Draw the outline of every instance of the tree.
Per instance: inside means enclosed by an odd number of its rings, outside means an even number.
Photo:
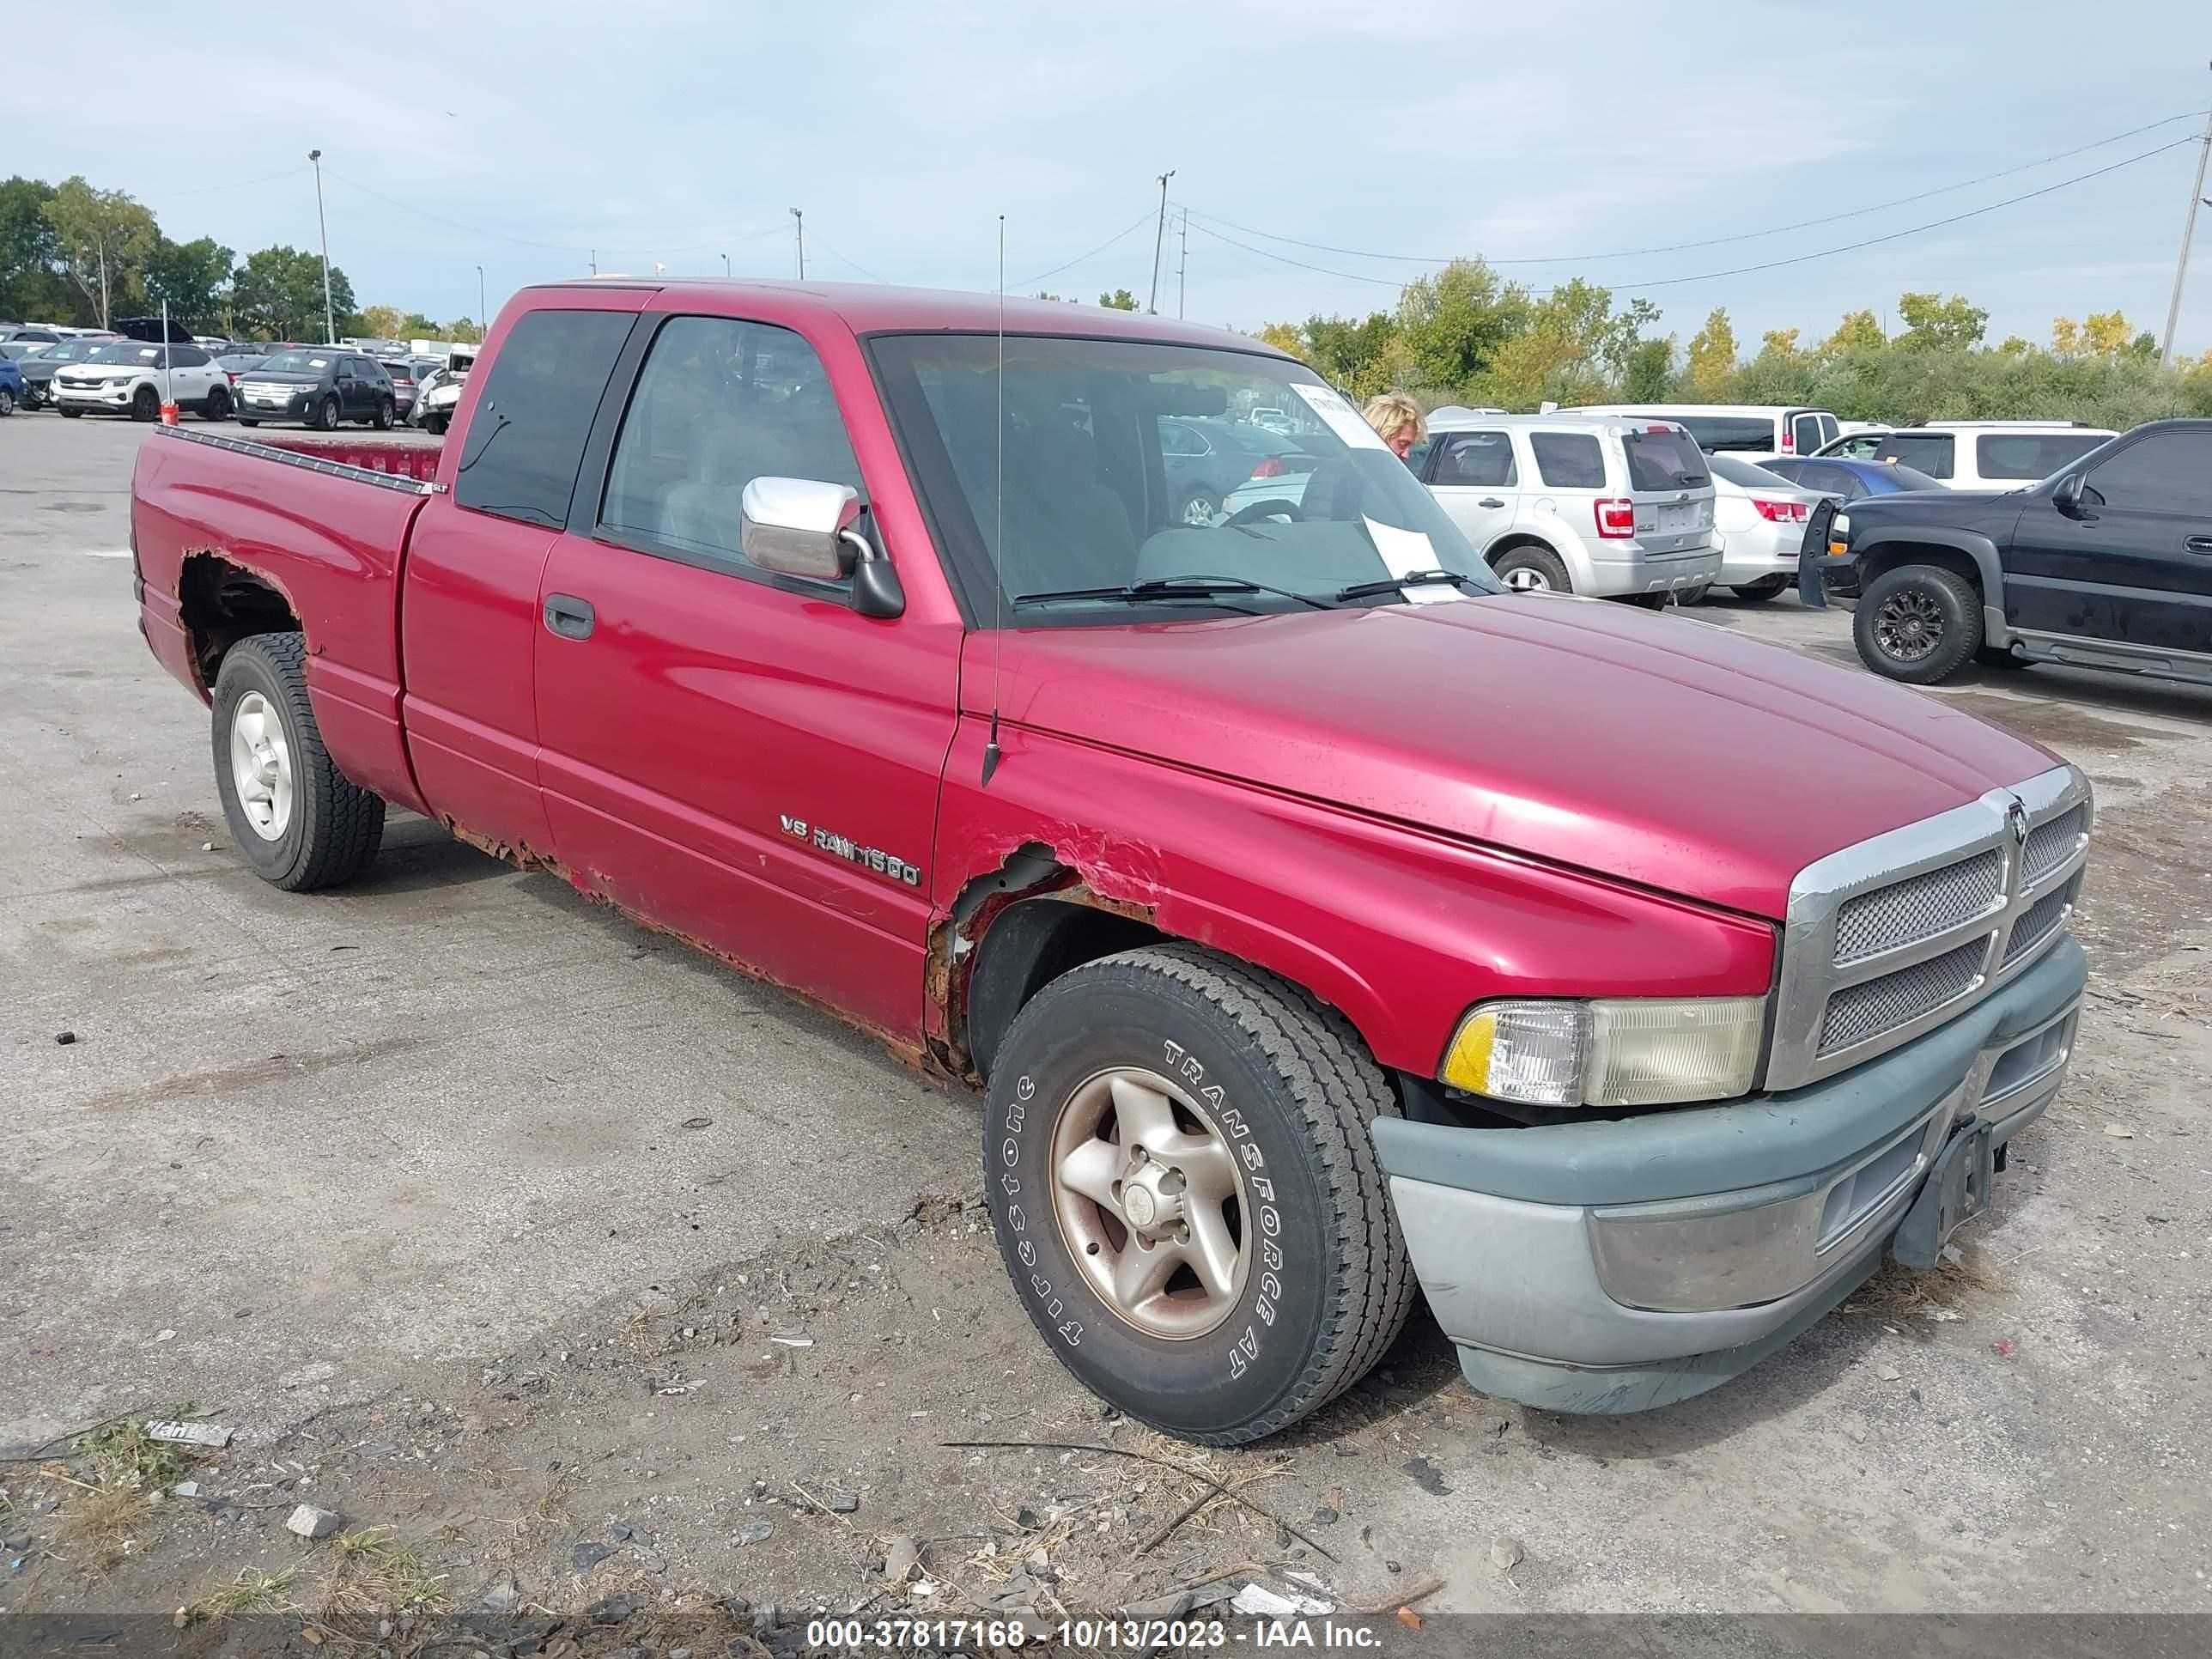
[[[1481,260],[1461,258],[1404,286],[1395,313],[1412,370],[1420,384],[1459,389],[1486,369],[1504,342],[1525,327],[1528,306],[1527,292],[1516,285],[1503,283],[1492,269]]]
[[[321,337],[325,325],[325,299],[320,261],[316,254],[282,246],[262,249],[249,257],[234,276],[233,304],[237,321],[258,337],[303,340]],[[337,266],[330,267],[330,304],[337,316],[350,315],[354,308],[354,296],[348,279]]]
[[[458,343],[481,343],[483,337],[483,327],[465,316],[443,325],[440,337]]]
[[[2029,342],[2021,337],[2016,335],[2008,337],[1996,349],[1999,355],[2008,357],[2022,357],[2034,349]]]
[[[76,296],[59,272],[60,253],[54,227],[44,210],[55,194],[52,187],[43,181],[16,176],[0,183],[0,315],[11,319],[66,322],[90,319],[89,309],[79,311]]]
[[[1846,313],[1840,320],[1836,331],[1816,349],[1822,358],[1831,358],[1850,352],[1879,349],[1887,343],[1885,334],[1873,311],[1869,309]]]
[[[1896,343],[1902,347],[1917,349],[1964,350],[1978,343],[1984,337],[1989,313],[1985,309],[1971,305],[1963,295],[1954,294],[1944,301],[1934,293],[1906,293],[1899,296],[1898,314],[1907,328]]]
[[[1670,400],[1674,384],[1674,358],[1676,342],[1671,337],[1639,339],[1627,354],[1620,381],[1621,398],[1630,403],[1660,403]]]
[[[1310,362],[1309,346],[1303,332],[1297,325],[1284,323],[1263,325],[1256,337],[1277,349]]]
[[[1736,368],[1737,343],[1726,309],[1717,307],[1710,313],[1703,329],[1689,341],[1686,374],[1689,389],[1707,400],[1723,401]]]
[[[1609,290],[1577,277],[1559,285],[1540,299],[1528,301],[1522,326],[1501,343],[1486,374],[1476,384],[1484,400],[1507,407],[1531,406],[1545,399],[1567,404],[1602,401],[1624,376],[1644,328],[1657,319],[1657,308],[1640,299],[1616,315]]]
[[[402,319],[398,337],[409,339],[441,337],[439,323],[419,312],[410,312]]]
[[[1101,294],[1098,302],[1101,307],[1134,313],[1139,307],[1138,301],[1131,292],[1124,287]]]
[[[100,326],[110,326],[113,300],[140,289],[143,263],[154,250],[160,234],[151,212],[122,191],[96,191],[79,174],[64,181],[45,204],[44,211],[53,229],[64,271],[92,305]]]
[[[234,252],[206,236],[185,244],[173,243],[157,231],[155,246],[145,261],[144,284],[148,303],[157,309],[166,301],[173,320],[210,331],[227,319]]]
[[[380,304],[363,307],[358,317],[360,326],[358,332],[363,337],[378,339],[403,340],[413,337],[405,327],[406,319],[396,307]]]

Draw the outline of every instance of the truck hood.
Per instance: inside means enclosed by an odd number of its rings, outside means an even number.
[[[1722,626],[1568,597],[1500,596],[1445,603],[1187,623],[1008,631],[1000,679],[1004,716],[1029,728],[1133,752],[1779,921],[1797,872],[1824,854],[2038,775],[2059,763],[2047,750],[1917,692],[1735,637]],[[975,634],[961,683],[968,712],[988,714],[990,635]]]
[[[2018,514],[2022,504],[2022,491],[2033,486],[2022,485],[2011,489],[1922,490],[1871,496],[1847,504],[1842,510],[1849,515],[1853,525],[1891,525],[1909,522],[1957,528],[1973,528]]]

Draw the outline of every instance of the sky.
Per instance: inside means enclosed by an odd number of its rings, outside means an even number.
[[[1603,0],[938,0],[930,5],[754,3],[754,0],[385,0],[341,27],[325,6],[228,0],[214,11],[156,0],[79,0],[68,30],[155,70],[151,106],[112,81],[113,100],[7,127],[0,171],[128,190],[179,240],[209,234],[239,251],[317,241],[315,180],[306,152],[320,148],[331,255],[363,302],[471,318],[525,283],[600,271],[791,276],[796,206],[804,210],[808,276],[989,290],[1004,214],[1008,290],[1093,299],[1109,287],[1152,295],[1159,173],[1173,168],[1158,308],[1229,326],[1382,308],[1437,255],[1481,254],[1535,289],[1577,276],[1655,301],[1683,340],[1724,306],[1747,351],[1771,327],[1822,336],[1850,308],[1889,314],[1904,290],[1960,291],[1990,312],[1990,337],[2047,341],[2052,318],[2120,307],[2139,328],[2162,329],[2199,145],[2190,143],[1943,228],[1914,228],[2201,135],[2212,96],[2212,9],[2201,0],[1926,0],[1911,8],[1844,6],[1837,0],[1736,0],[1724,6]],[[2205,210],[2177,349],[2212,349],[2212,209]],[[1792,231],[1777,228],[1939,190],[1925,199]]]

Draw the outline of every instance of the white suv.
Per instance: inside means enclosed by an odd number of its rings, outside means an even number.
[[[1690,434],[1675,422],[1574,415],[1508,416],[1450,410],[1431,419],[1430,439],[1407,462],[1498,574],[1511,587],[1638,599],[1650,604],[1695,600],[1720,574],[1722,556],[1715,539],[1715,491],[1704,456]]]
[[[165,348],[155,343],[121,339],[107,343],[86,358],[57,370],[52,380],[52,397],[63,416],[74,418],[88,412],[125,414],[143,422],[156,419],[166,391],[180,410],[194,410],[210,420],[226,420],[233,410],[228,374],[199,347],[179,343]]]
[[[1819,456],[1895,462],[1912,467],[1954,489],[2010,489],[2039,482],[2118,434],[2115,431],[2061,421],[2021,422],[1939,421],[1917,426],[1874,429],[1844,435],[1819,450]]]

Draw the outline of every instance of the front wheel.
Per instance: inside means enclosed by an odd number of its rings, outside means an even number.
[[[379,430],[390,430],[394,423],[394,406],[392,398],[380,399],[374,418],[374,427]]]
[[[1505,550],[1491,561],[1493,570],[1508,589],[1516,592],[1553,592],[1571,593],[1571,581],[1564,562],[1548,548],[1525,544]]]
[[[1954,572],[1935,565],[1907,564],[1886,571],[1866,586],[1853,617],[1854,642],[1862,659],[1878,674],[1911,684],[1934,684],[1947,679],[1982,647],[1984,632],[1979,596],[1971,584]]]
[[[1731,585],[1731,590],[1739,599],[1756,602],[1764,601],[1778,596],[1791,580],[1784,575],[1773,575],[1762,578],[1752,583]]]
[[[1221,501],[1209,491],[1197,487],[1184,496],[1178,508],[1178,519],[1185,526],[1201,527],[1211,526],[1221,512]]]
[[[423,428],[434,435],[443,436],[447,432],[450,417],[443,413],[426,416],[422,422]]]
[[[219,793],[232,839],[254,872],[279,888],[297,891],[334,886],[350,879],[371,861],[381,841],[385,801],[343,777],[324,747],[304,683],[304,635],[288,632],[252,635],[234,647],[223,659],[213,691],[213,757]]]
[[[0,386],[0,416],[10,416],[15,411],[16,401],[13,389]]]
[[[81,417],[83,412],[82,410],[63,407],[58,407],[58,411],[64,419],[76,419]]]
[[[1015,1020],[993,1066],[984,1120],[985,1192],[1001,1254],[1030,1322],[1078,1382],[1132,1416],[1189,1441],[1228,1446],[1265,1437],[1313,1411],[1365,1375],[1399,1333],[1410,1308],[1415,1284],[1368,1125],[1398,1110],[1382,1073],[1344,1018],[1282,981],[1194,946],[1170,945],[1120,954],[1074,969],[1042,989]]]
[[[142,422],[151,422],[158,417],[160,411],[160,397],[149,385],[140,387],[134,395],[131,403],[131,414],[134,420]]]
[[[334,394],[325,397],[318,406],[311,423],[316,430],[332,431],[339,425],[341,416],[341,404],[337,397]]]

